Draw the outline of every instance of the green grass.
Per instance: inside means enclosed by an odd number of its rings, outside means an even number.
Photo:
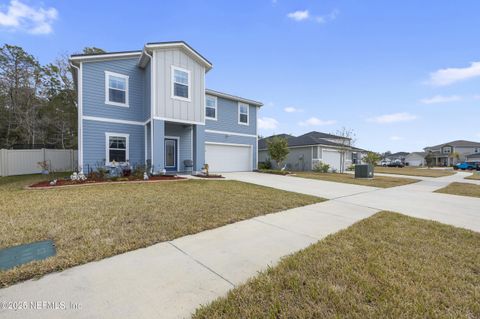
[[[479,172],[472,174],[472,175],[465,178],[465,179],[476,180],[480,180],[480,172]]]
[[[438,177],[449,176],[455,174],[454,170],[440,169],[417,168],[411,167],[405,167],[401,168],[393,167],[384,167],[378,166],[373,170],[377,173],[381,173],[394,174],[414,176],[431,177]]]
[[[372,179],[356,179],[353,174],[339,173],[327,173],[305,172],[296,172],[295,175],[299,177],[306,178],[328,181],[368,186],[383,188],[386,188],[400,186],[417,182],[420,180],[405,178],[398,177],[380,176],[376,176]]]
[[[26,185],[43,180],[44,176],[1,177],[0,182],[0,249],[11,246],[40,240],[53,239],[57,248],[57,256],[42,261],[29,263],[7,271],[0,271],[0,286],[6,286],[27,279],[150,245],[253,217],[322,201],[315,197],[234,181],[186,180],[139,184],[115,184],[40,190],[23,190]]]
[[[291,173],[288,171],[284,171],[277,169],[259,169],[259,172],[264,173],[272,174],[277,175],[287,175]]]
[[[480,318],[480,234],[434,222],[407,217],[396,213],[381,212],[282,260],[278,266],[269,269],[253,279],[229,292],[227,296],[197,310],[193,318],[220,318]]]
[[[446,194],[457,195],[475,197],[480,197],[480,185],[479,185],[468,183],[453,182],[447,186],[436,191],[438,193],[444,193]]]

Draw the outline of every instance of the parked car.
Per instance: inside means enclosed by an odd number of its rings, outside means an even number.
[[[460,163],[454,166],[454,169],[467,170],[480,170],[480,163],[472,162],[462,162],[464,163]]]
[[[399,160],[395,160],[386,165],[389,167],[398,167],[403,168],[405,165]]]

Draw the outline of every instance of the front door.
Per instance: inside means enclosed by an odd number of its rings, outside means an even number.
[[[178,164],[177,161],[177,140],[175,139],[170,139],[166,138],[165,141],[165,169],[168,171],[177,171]]]

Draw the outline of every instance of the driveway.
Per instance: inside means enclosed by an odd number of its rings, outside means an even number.
[[[130,252],[44,276],[38,280],[31,280],[0,290],[0,301],[28,302],[27,310],[13,311],[0,308],[0,318],[148,318],[187,318],[199,305],[208,303],[267,267],[276,263],[284,256],[304,248],[328,235],[346,227],[381,210],[391,210],[417,217],[431,219],[480,232],[480,199],[432,193],[436,189],[463,178],[462,174],[434,179],[425,179],[418,183],[387,189],[383,189],[300,178],[254,173],[226,173],[227,178],[333,199],[325,202],[258,217]],[[32,309],[31,302],[65,303],[65,309]]]

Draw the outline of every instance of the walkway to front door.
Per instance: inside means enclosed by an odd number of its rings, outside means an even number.
[[[165,138],[165,143],[164,141],[165,149],[165,167],[166,171],[177,171],[178,166],[177,159],[178,159],[177,152],[178,146],[178,139],[176,138]]]

